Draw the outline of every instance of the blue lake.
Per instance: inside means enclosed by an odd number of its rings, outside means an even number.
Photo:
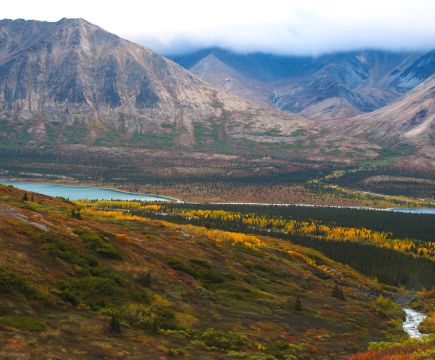
[[[387,209],[385,210],[396,212],[408,213],[421,214],[426,214],[435,215],[435,208],[393,208],[391,209]]]
[[[0,183],[4,185],[10,185],[26,191],[33,192],[55,197],[63,197],[72,200],[86,199],[95,200],[130,200],[153,201],[171,201],[172,199],[154,195],[142,194],[119,191],[111,189],[99,188],[80,186],[64,185],[30,182],[23,182],[5,181]]]
[[[88,199],[93,200],[128,200],[151,201],[178,201],[175,199],[169,198],[162,196],[125,192],[112,189],[100,188],[81,186],[64,185],[32,182],[4,181],[0,181],[0,184],[7,185],[11,185],[26,191],[33,192],[55,197],[63,197],[72,200]],[[426,214],[435,215],[435,208],[387,208],[389,209],[370,209],[372,210],[377,210],[397,212],[419,214]],[[299,206],[307,206],[311,207],[314,205],[304,204],[296,204]],[[328,207],[346,208],[346,206],[324,206]],[[364,209],[371,210],[368,208],[350,207],[348,208]],[[283,206],[290,206],[293,204],[279,204]],[[268,204],[258,204],[266,206]]]

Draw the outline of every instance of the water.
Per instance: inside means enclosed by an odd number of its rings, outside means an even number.
[[[72,200],[86,199],[95,200],[129,200],[152,201],[166,201],[175,200],[168,198],[154,195],[142,194],[119,191],[111,189],[66,185],[51,184],[31,182],[23,182],[5,181],[0,183],[6,185],[10,185],[26,191],[33,192],[55,197],[63,197]]]
[[[435,208],[390,208],[385,210],[396,212],[409,213],[422,214],[426,214],[435,215]]]
[[[87,199],[98,200],[130,200],[153,201],[176,201],[176,199],[155,195],[126,192],[110,189],[81,186],[64,185],[32,182],[6,181],[0,181],[0,184],[11,185],[24,190],[39,193],[50,196],[67,198],[71,200]],[[366,209],[407,213],[422,214],[428,214],[435,215],[435,208],[396,208],[380,209],[346,206],[318,206],[321,207],[346,208],[357,209]],[[257,203],[228,203],[231,204],[259,205],[267,206],[271,205],[280,206],[298,206],[317,207],[317,205],[303,204],[279,204]],[[218,204],[227,204],[225,203],[215,203]]]
[[[396,212],[405,213],[420,214],[424,214],[435,215],[435,208],[378,208],[359,206],[332,205],[317,205],[301,203],[300,204],[280,203],[266,203],[244,202],[216,202],[211,204],[224,205],[241,205],[264,206],[289,206],[287,207],[294,206],[303,207],[326,208],[348,209],[361,210],[366,210],[381,211]]]
[[[426,315],[422,313],[412,309],[408,308],[404,308],[404,310],[406,314],[406,319],[403,324],[403,328],[406,333],[412,338],[419,339],[426,335],[422,334],[418,329],[418,328],[422,321],[426,320]]]

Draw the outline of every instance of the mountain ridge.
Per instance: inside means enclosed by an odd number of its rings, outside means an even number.
[[[372,111],[392,103],[432,74],[435,63],[435,51],[421,52],[395,52],[376,50],[367,50],[327,54],[315,57],[305,56],[288,56],[259,53],[240,54],[219,48],[209,48],[186,54],[169,56],[175,61],[209,83],[222,88],[223,79],[213,74],[197,72],[196,66],[204,60],[211,53],[229,67],[237,76],[243,78],[246,85],[242,92],[235,89],[229,90],[243,97],[268,103],[281,110],[298,113],[311,118],[328,119],[344,116],[349,117]],[[251,92],[245,90],[250,87]]]

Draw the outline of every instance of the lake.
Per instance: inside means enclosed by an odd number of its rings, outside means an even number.
[[[55,197],[63,197],[72,200],[88,199],[93,200],[127,200],[150,201],[177,201],[176,199],[155,195],[134,193],[111,189],[92,187],[54,184],[34,182],[4,181],[0,181],[0,184],[7,185],[11,185],[23,190],[42,194]],[[435,215],[435,208],[400,208],[374,209],[361,207],[343,206],[318,206],[320,207],[347,208],[388,211],[421,214],[426,214]],[[317,205],[303,204],[277,204],[243,203],[231,203],[229,204],[261,205],[265,206],[269,205],[288,206],[317,207]]]
[[[317,205],[302,203],[297,204],[279,203],[266,203],[244,202],[226,202],[228,203],[220,202],[216,202],[211,204],[220,205],[241,205],[264,206],[273,206],[292,207],[294,206],[299,207],[322,208],[352,209],[359,210],[368,210],[379,211],[398,212],[403,213],[422,214],[435,215],[435,208],[376,208],[360,206],[331,205]]]
[[[13,186],[26,191],[33,192],[55,197],[63,197],[72,200],[86,199],[95,200],[129,200],[152,201],[170,201],[175,199],[173,199],[155,195],[142,194],[120,191],[112,189],[88,187],[84,186],[63,185],[31,182],[0,181],[0,184]]]
[[[390,211],[406,213],[426,214],[428,214],[435,215],[435,208],[393,208],[391,209],[385,209],[389,211]]]

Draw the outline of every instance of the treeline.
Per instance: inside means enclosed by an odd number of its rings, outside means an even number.
[[[390,249],[377,247],[373,245],[350,242],[327,241],[308,236],[304,236],[251,228],[239,221],[225,221],[210,218],[190,219],[180,215],[165,215],[138,210],[131,213],[133,214],[168,220],[183,224],[190,224],[229,231],[271,236],[287,239],[293,243],[318,250],[332,259],[349,265],[366,275],[373,277],[384,283],[397,286],[404,286],[411,289],[431,288],[435,286],[435,262],[422,258],[416,258]]]
[[[132,157],[129,153],[89,152],[80,150],[64,152],[48,146],[43,150],[31,150],[23,148],[15,149],[0,149],[0,169],[8,171],[11,176],[19,176],[21,172],[40,174],[48,174],[71,177],[80,180],[94,180],[112,182],[120,184],[159,184],[167,186],[178,184],[210,184],[222,182],[234,184],[234,186],[244,185],[287,184],[301,184],[318,177],[323,177],[334,169],[326,163],[322,171],[314,167],[315,163],[308,161],[294,164],[302,169],[290,172],[284,167],[278,169],[279,173],[250,175],[258,165],[229,162],[230,161],[187,159],[175,156],[166,158],[155,158],[144,156]],[[247,174],[228,177],[228,172],[234,168]],[[171,175],[171,169],[180,167],[180,161],[187,170],[181,172],[176,171]],[[195,170],[201,168],[201,173]]]
[[[423,198],[427,197],[431,198],[435,198],[435,188],[431,182],[435,180],[434,172],[411,169],[394,167],[381,167],[383,168],[365,169],[354,171],[347,171],[341,176],[332,180],[334,183],[347,188],[355,188],[362,190],[392,195],[402,195]],[[370,177],[379,177],[379,181],[371,181]]]
[[[214,205],[192,204],[172,204],[167,207],[209,210],[222,210],[234,212],[251,213],[261,216],[270,217],[277,217],[285,219],[303,221],[315,220],[330,226],[338,226],[358,228],[365,228],[377,231],[391,233],[394,238],[406,238],[424,241],[435,241],[435,215],[425,214],[400,213],[398,212],[343,208],[299,206],[282,206],[242,205],[218,204]]]
[[[80,203],[86,209],[105,210],[120,219],[132,220],[142,216],[168,220],[184,224],[191,224],[213,229],[217,229],[248,234],[258,234],[284,238],[298,244],[316,249],[333,259],[350,265],[365,274],[376,278],[385,283],[398,286],[402,285],[412,289],[431,288],[435,285],[435,264],[433,260],[434,242],[430,241],[422,242],[418,240],[411,241],[403,237],[391,238],[389,233],[385,232],[385,225],[394,226],[394,222],[390,223],[386,220],[414,219],[414,231],[421,230],[417,226],[424,226],[418,221],[421,216],[427,229],[433,226],[433,216],[350,209],[295,207],[236,205],[218,205],[145,203],[139,202],[101,201],[85,201]],[[352,226],[346,227],[335,225],[341,221]],[[378,225],[379,231],[373,230],[373,225]],[[424,237],[424,231],[420,237]],[[359,214],[363,215],[360,219]]]

